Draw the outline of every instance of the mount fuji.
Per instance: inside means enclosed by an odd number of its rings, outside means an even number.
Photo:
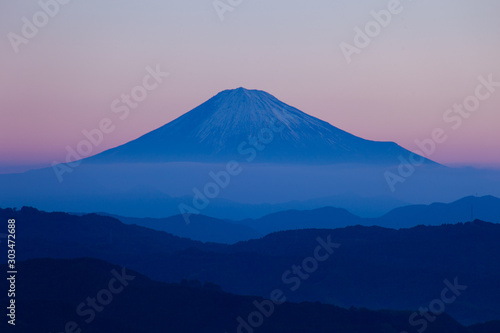
[[[309,209],[320,208],[326,204],[322,198],[341,198],[345,203],[352,197],[365,198],[362,204],[356,204],[357,209],[365,210],[378,197],[411,203],[449,202],[478,192],[499,197],[500,173],[449,168],[417,155],[392,142],[380,142],[363,139],[340,129],[284,103],[266,92],[239,88],[222,91],[204,103],[174,120],[132,141],[84,159],[75,165],[63,164],[19,174],[0,175],[0,202],[9,207],[33,206],[41,209],[81,212],[101,212],[130,217],[164,217],[177,215],[180,203],[192,206],[197,194],[214,184],[214,177],[233,167],[236,174],[223,184],[203,211],[207,215],[242,219],[250,217],[242,207],[294,203],[289,209],[299,207],[297,202],[315,201]],[[386,176],[388,172],[399,177],[392,189]],[[411,160],[423,160],[422,166],[406,165],[402,162]]]
[[[343,163],[399,164],[398,156],[408,157],[412,153],[393,142],[379,142],[366,140],[344,131],[282,102],[270,94],[263,91],[240,88],[221,92],[196,108],[169,123],[130,142],[86,159],[86,162],[98,163],[159,162],[221,162],[233,159],[269,163],[334,164]],[[424,163],[435,163],[422,157]]]

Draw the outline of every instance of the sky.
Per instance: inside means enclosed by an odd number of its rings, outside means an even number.
[[[9,172],[65,160],[67,146],[74,147],[85,138],[83,132],[98,128],[103,119],[111,119],[114,128],[93,148],[95,153],[123,144],[165,124],[202,103],[222,90],[242,87],[267,91],[282,101],[351,133],[366,139],[395,142],[410,150],[418,149],[417,141],[434,140],[435,148],[429,158],[444,164],[500,168],[500,86],[477,88],[485,80],[500,82],[500,19],[500,4],[497,0],[469,1],[463,0],[421,1],[413,0],[368,1],[230,0],[153,0],[145,2],[116,0],[98,1],[72,1],[54,6],[55,0],[27,1],[0,1],[0,172]],[[165,73],[148,93],[124,118],[113,111],[112,104],[116,99],[142,85],[144,77],[153,69]],[[465,101],[471,102],[475,110],[461,115],[446,110]],[[357,26],[362,31],[369,27],[369,43],[360,36],[355,44]],[[441,129],[446,139],[435,143],[432,132]],[[39,23],[35,34],[23,25]],[[51,16],[40,14],[42,6],[52,10]],[[357,50],[346,58],[346,45]],[[383,24],[375,23],[374,10],[378,15]],[[479,89],[481,98],[473,99]]]

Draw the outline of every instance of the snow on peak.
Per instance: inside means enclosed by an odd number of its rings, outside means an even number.
[[[406,151],[394,143],[379,143],[365,140],[342,130],[282,102],[270,94],[260,90],[251,90],[240,87],[236,89],[224,90],[189,112],[169,123],[131,142],[101,155],[113,155],[114,159],[128,160],[132,158],[154,160],[173,160],[194,161],[206,159],[223,160],[230,158],[240,157],[239,146],[261,135],[266,129],[280,127],[280,131],[273,134],[272,143],[259,155],[261,160],[300,161],[326,161],[330,162],[372,160],[392,160],[398,155]]]

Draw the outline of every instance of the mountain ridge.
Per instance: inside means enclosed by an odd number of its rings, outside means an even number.
[[[22,239],[17,245],[19,261],[37,258],[74,258],[91,257],[104,260],[136,270],[158,281],[177,283],[185,278],[214,283],[231,293],[266,296],[278,285],[290,286],[290,281],[283,279],[283,273],[312,255],[320,239],[340,245],[329,259],[323,263],[299,290],[291,294],[289,300],[295,302],[318,301],[348,308],[352,306],[376,309],[415,309],[434,299],[442,289],[444,279],[452,280],[456,277],[470,288],[446,311],[464,325],[500,318],[500,308],[497,300],[500,294],[498,261],[500,257],[500,225],[477,221],[459,224],[396,230],[387,228],[358,226],[340,229],[312,229],[277,232],[258,239],[229,245],[198,242],[177,237],[167,233],[121,223],[116,219],[94,215],[77,216],[64,213],[47,213],[28,208],[17,211],[10,209],[0,209],[0,219],[16,218],[17,230]],[[4,241],[0,246],[7,249]],[[6,256],[0,263],[7,262]]]
[[[289,162],[310,164],[315,163],[346,163],[399,164],[398,155],[408,156],[412,153],[393,142],[382,142],[367,140],[342,130],[320,119],[316,118],[281,101],[269,93],[259,90],[248,90],[242,87],[231,90],[224,90],[190,111],[170,122],[136,139],[88,158],[84,160],[91,163],[142,162],[170,162],[174,161],[205,162],[227,161],[231,159],[242,159],[254,151],[253,156],[257,153],[259,162],[272,162],[276,163]],[[432,161],[422,157],[424,163],[438,164]]]
[[[288,209],[268,214],[258,218],[250,218],[239,220],[219,219],[205,215],[193,215],[195,223],[188,225],[184,222],[182,215],[176,215],[164,218],[135,218],[116,215],[110,215],[126,224],[135,224],[154,229],[169,232],[175,235],[201,241],[232,243],[254,239],[275,232],[290,230],[311,229],[331,229],[342,228],[355,225],[368,226],[376,226],[393,229],[413,228],[419,225],[428,225],[433,226],[463,222],[479,219],[496,223],[500,223],[500,199],[493,196],[476,197],[468,196],[449,203],[435,203],[428,205],[408,205],[396,208],[377,218],[364,218],[352,213],[348,210],[340,207],[327,206],[311,209]],[[236,226],[245,226],[247,230],[235,229]],[[211,227],[210,235],[203,231]],[[473,216],[469,215],[474,208]]]

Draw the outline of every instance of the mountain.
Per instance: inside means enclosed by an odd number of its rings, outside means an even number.
[[[375,226],[398,229],[415,227],[419,225],[429,225],[438,226],[444,224],[454,224],[458,222],[465,222],[477,219],[496,223],[500,223],[500,199],[493,196],[478,197],[470,196],[448,203],[433,203],[429,205],[409,205],[393,209],[388,213],[376,218],[362,218],[344,209],[331,207],[309,210],[291,210],[274,213],[257,219],[245,219],[238,222],[265,234],[278,231],[314,228],[341,228],[354,225]]]
[[[174,235],[204,242],[227,243],[231,244],[240,241],[256,238],[261,238],[263,234],[246,225],[235,223],[201,215],[195,215],[191,216],[188,224],[181,214],[170,217],[161,219],[149,218],[133,218],[117,216],[112,216],[126,224],[134,224],[156,230],[167,232]]]
[[[420,224],[435,225],[450,223],[463,222],[475,219],[479,219],[492,222],[500,223],[500,199],[493,196],[484,196],[480,197],[474,196],[469,196],[450,203],[435,203],[428,205],[409,205],[397,208],[376,219],[370,219],[374,224],[392,228],[399,228],[412,227]]]
[[[318,228],[328,229],[360,224],[370,221],[356,216],[343,209],[328,207],[318,209],[302,211],[296,210],[289,210],[270,214],[258,219],[247,219],[239,221],[224,220],[202,215],[191,215],[188,224],[182,214],[166,218],[134,218],[100,213],[99,215],[111,216],[125,224],[141,226],[156,230],[167,232],[177,236],[199,241],[230,244],[242,241],[259,238],[273,232],[287,230]]]
[[[156,255],[164,253],[171,253],[194,248],[199,249],[214,250],[225,247],[223,245],[204,243],[174,236],[165,232],[158,231],[134,225],[126,225],[111,217],[91,214],[80,216],[60,212],[50,213],[44,212],[24,206],[21,210],[0,209],[0,217],[9,219],[19,217],[20,222],[16,227],[17,232],[25,236],[24,241],[17,244],[19,258],[28,258],[34,255],[42,257],[50,257],[67,256],[71,257],[86,256],[97,256],[109,260],[127,256],[132,259],[144,260],[144,255]],[[54,249],[62,250],[59,254]]]
[[[356,225],[371,226],[377,226],[389,228],[410,228],[420,225],[432,225],[451,224],[471,220],[471,208],[474,217],[482,220],[500,223],[500,199],[490,196],[482,197],[466,197],[450,203],[434,203],[430,205],[411,205],[398,208],[378,218],[363,218],[353,214],[343,208],[325,207],[309,210],[286,210],[266,215],[255,219],[233,220],[215,218],[203,215],[193,215],[189,217],[189,225],[181,214],[165,218],[140,218],[128,217],[103,213],[97,215],[110,216],[128,225],[135,225],[166,232],[179,237],[197,241],[205,242],[229,244],[258,238],[271,233],[280,231],[302,229],[333,229]]]
[[[86,161],[95,163],[154,162],[189,161],[194,162],[226,162],[230,160],[245,161],[272,162],[289,162],[310,164],[321,163],[365,163],[380,164],[384,163],[392,165],[400,163],[398,156],[410,156],[410,152],[392,142],[378,142],[362,139],[324,122],[282,102],[273,96],[263,91],[240,88],[221,92],[196,108],[167,124],[130,142],[97,155]],[[434,164],[431,160],[423,159],[427,163]]]
[[[249,219],[238,222],[258,230],[266,235],[273,232],[286,230],[307,229],[315,228],[320,229],[330,229],[354,225],[363,224],[363,219],[351,213],[344,209],[331,207],[325,207],[323,208],[305,211],[291,210],[270,214],[258,219]]]
[[[0,208],[0,220],[17,219],[17,233],[23,237],[16,245],[19,260],[38,258],[73,258],[90,257],[108,261],[143,273],[156,280],[175,284],[185,278],[214,283],[231,293],[269,297],[269,293],[278,287],[289,288],[296,287],[287,299],[293,302],[318,301],[347,308],[351,306],[378,309],[408,310],[426,306],[440,296],[446,280],[468,286],[453,303],[446,306],[446,312],[464,325],[499,319],[500,271],[498,264],[500,257],[500,225],[479,221],[449,225],[427,227],[423,226],[400,230],[361,226],[338,229],[311,229],[273,233],[262,238],[229,245],[196,242],[137,226],[125,225],[113,218],[94,215],[77,216],[61,213],[47,213],[28,208],[17,211]],[[318,255],[323,257],[322,262],[312,260]],[[329,247],[333,252],[325,259],[325,254]],[[326,250],[317,253],[318,245]],[[6,253],[5,241],[0,247]]]
[[[0,205],[11,207],[33,206],[48,211],[100,212],[129,217],[166,217],[185,212],[180,206],[189,208],[189,212],[223,218],[254,218],[278,211],[271,205],[280,205],[280,210],[318,208],[328,205],[356,207],[357,213],[366,216],[382,213],[402,202],[424,203],[449,200],[477,192],[500,196],[500,172],[496,170],[457,169],[444,167],[423,158],[423,165],[416,165],[411,152],[391,142],[378,142],[362,139],[291,107],[265,92],[239,88],[221,92],[196,108],[171,122],[128,143],[83,159],[102,148],[84,130],[78,142],[67,143],[61,147],[62,163],[54,162],[52,167],[16,174],[0,175]],[[67,163],[79,158],[83,163]],[[373,200],[355,198],[383,198]],[[109,139],[101,134],[102,140]]]
[[[113,216],[125,224],[136,224],[157,230],[166,231],[175,235],[196,240],[223,243],[233,243],[261,237],[270,233],[281,231],[303,229],[333,229],[357,225],[370,226],[376,226],[399,229],[415,227],[419,225],[438,225],[469,221],[475,218],[500,224],[500,199],[492,196],[483,197],[466,197],[450,203],[434,203],[430,205],[410,205],[398,208],[378,218],[363,218],[353,214],[343,208],[325,207],[309,210],[286,210],[266,215],[260,218],[234,221],[218,219],[202,215],[192,215],[189,219],[193,222],[187,225],[182,215],[162,219],[146,218],[133,218],[118,216]]]
[[[24,274],[19,274],[16,283],[18,291],[16,296],[17,310],[16,327],[9,325],[6,318],[0,322],[0,330],[5,333],[24,332],[85,332],[92,333],[153,332],[211,333],[230,332],[244,333],[257,332],[298,332],[318,333],[337,332],[341,333],[362,332],[381,333],[400,332],[414,328],[409,322],[412,311],[374,311],[354,308],[348,309],[317,303],[275,303],[260,297],[238,296],[221,291],[214,285],[191,281],[180,284],[168,284],[156,282],[135,271],[93,259],[76,259],[68,260],[38,259],[20,263]],[[426,333],[452,332],[457,333],[497,333],[498,323],[479,324],[472,327],[461,326],[447,314],[441,314],[432,322],[427,322]],[[6,293],[1,293],[0,302],[7,305]],[[8,289],[6,283],[2,281],[0,285]],[[423,324],[413,325],[420,329]],[[4,272],[8,267],[0,266]]]

